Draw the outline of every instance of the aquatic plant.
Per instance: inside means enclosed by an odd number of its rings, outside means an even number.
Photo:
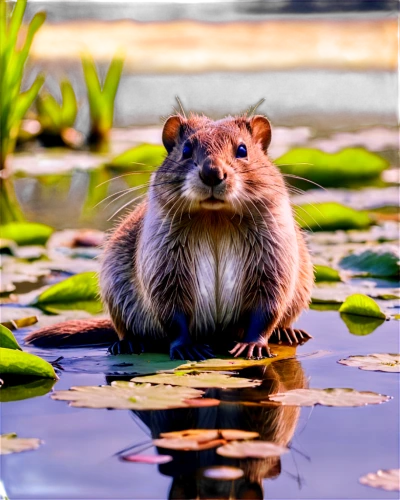
[[[36,101],[36,105],[38,113],[38,119],[42,128],[41,137],[45,145],[70,145],[69,133],[75,122],[78,110],[78,105],[74,90],[72,85],[68,79],[63,79],[60,84],[61,96],[61,103],[47,91],[40,93]]]
[[[91,123],[90,132],[88,138],[88,143],[96,149],[102,149],[106,148],[109,138],[109,134],[113,124],[114,106],[115,99],[121,76],[124,62],[124,58],[119,52],[114,55],[107,72],[102,83],[93,58],[90,54],[86,53],[82,55],[82,64],[84,77],[86,85],[89,104]]]
[[[36,97],[44,81],[44,75],[38,75],[30,87],[26,90],[22,91],[21,87],[24,76],[25,64],[28,58],[32,42],[36,33],[45,21],[46,14],[42,12],[36,13],[28,25],[24,26],[23,21],[27,0],[18,0],[10,11],[6,0],[0,0],[0,38],[2,42],[0,46],[0,170],[2,174],[0,178],[0,185],[1,191],[0,202],[1,222],[3,223],[15,220],[22,220],[23,216],[17,201],[12,184],[4,173],[7,156],[14,151],[19,129],[24,116]]]

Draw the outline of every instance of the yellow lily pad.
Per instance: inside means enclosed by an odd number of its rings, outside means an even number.
[[[271,344],[270,345],[271,350],[276,356],[272,358],[266,358],[259,360],[247,360],[243,358],[233,358],[219,359],[215,358],[204,360],[205,361],[190,362],[179,366],[175,369],[176,371],[185,370],[227,371],[234,370],[234,371],[256,366],[267,366],[272,363],[279,360],[293,358],[296,354],[296,346],[277,345]]]

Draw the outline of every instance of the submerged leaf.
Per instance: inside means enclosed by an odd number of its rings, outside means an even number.
[[[279,456],[289,452],[288,448],[279,445],[272,442],[264,441],[233,441],[217,449],[217,454],[231,458],[266,458]]]
[[[360,483],[372,487],[377,488],[381,488],[388,491],[400,491],[400,469],[391,469],[389,470],[380,470],[376,473],[370,473],[364,476],[359,479]]]
[[[380,404],[391,399],[392,397],[372,392],[362,391],[358,391],[348,388],[331,388],[327,389],[297,389],[288,391],[283,393],[279,393],[269,396],[270,401],[280,402],[282,405],[295,406],[312,406],[316,405],[346,407],[355,407],[373,404]]]
[[[348,357],[348,358],[339,360],[338,363],[349,366],[357,367],[362,370],[372,371],[393,372],[400,372],[400,354],[395,354],[389,353],[385,354],[381,353],[365,355],[357,355]]]
[[[213,358],[202,361],[191,362],[178,366],[175,370],[190,370],[223,371],[238,370],[255,366],[266,366],[279,360],[293,358],[296,354],[296,346],[289,346],[270,344],[270,347],[272,351],[276,356],[272,358],[266,358],[259,360],[248,360],[241,358],[233,358],[221,359]]]
[[[195,439],[183,438],[162,438],[153,440],[153,444],[157,447],[175,450],[190,451],[197,451],[210,449],[215,448],[226,443],[224,439],[219,438],[201,441]]]
[[[312,231],[332,231],[340,229],[346,230],[355,229],[363,229],[368,227],[372,224],[372,220],[368,214],[364,212],[358,211],[335,202],[321,203],[298,205],[295,209],[296,218],[302,228]]]
[[[361,294],[355,294],[348,297],[339,309],[339,313],[345,313],[351,315],[363,316],[384,319],[386,319],[386,316],[381,310],[377,303],[371,298],[365,295]]]
[[[236,440],[241,440],[254,439],[259,437],[259,433],[234,429],[187,429],[189,430],[175,431],[160,434],[160,438],[173,439],[178,439],[176,438],[194,440],[200,443],[216,439],[221,438],[227,441]]]
[[[11,240],[21,246],[24,245],[45,245],[54,229],[44,224],[23,222],[13,222],[5,225],[0,225],[0,237],[6,239]]]
[[[341,313],[340,316],[343,321],[346,325],[348,329],[351,334],[356,335],[362,336],[367,335],[375,331],[378,327],[382,325],[385,321],[384,319],[371,317],[361,316],[356,315],[352,314]]]
[[[372,248],[365,250],[360,250],[342,258],[339,263],[342,268],[345,269],[357,272],[365,273],[370,276],[374,277],[395,278],[399,276],[400,265],[399,264],[399,252],[397,247],[393,246],[382,246],[377,248]]]
[[[217,372],[187,372],[176,372],[172,374],[164,373],[142,377],[134,377],[131,382],[159,384],[166,384],[176,386],[203,388],[233,388],[254,387],[261,384],[261,380],[254,380],[238,377],[233,377],[229,375]]]
[[[154,464],[158,465],[159,464],[164,464],[172,461],[174,458],[169,455],[141,455],[135,454],[137,455],[125,455],[120,458],[125,461],[137,463]]]
[[[34,438],[18,438],[16,433],[12,433],[8,434],[4,434],[0,435],[0,455],[15,453],[37,449],[42,442],[40,439]]]
[[[80,273],[50,287],[43,292],[30,303],[30,304],[48,311],[55,312],[60,310],[77,309],[85,310],[92,313],[101,312],[102,308],[99,296],[99,290],[97,273],[91,272]]]
[[[11,349],[22,350],[11,331],[5,326],[1,324],[0,325],[0,347],[3,348]]]
[[[244,471],[236,467],[230,466],[212,466],[206,468],[202,470],[202,475],[209,479],[221,480],[225,480],[229,481],[236,480],[244,476]]]
[[[342,280],[338,271],[330,267],[323,265],[314,265],[315,282],[337,282]]]
[[[14,349],[0,348],[0,374],[5,375],[20,375],[40,377],[45,378],[58,379],[58,378],[51,364],[39,357],[29,353]]]
[[[153,386],[149,384],[135,384],[131,382],[119,381],[115,381],[109,386],[85,386],[73,387],[69,390],[65,391],[55,391],[51,398],[58,400],[70,401],[71,406],[77,407],[98,408],[124,409],[137,410],[160,410],[172,408],[183,408],[188,406],[185,400],[194,398],[198,398],[202,396],[204,392],[198,390],[186,387],[176,387],[161,385]]]

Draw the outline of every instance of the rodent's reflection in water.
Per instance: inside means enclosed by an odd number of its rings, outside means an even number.
[[[199,408],[159,411],[134,412],[150,429],[152,438],[158,438],[161,433],[195,428],[204,429],[236,429],[259,432],[261,440],[269,441],[286,446],[290,443],[295,431],[300,412],[299,407],[279,406],[263,406],[257,403],[266,401],[269,394],[306,387],[306,379],[300,363],[295,358],[276,362],[264,367],[259,366],[242,370],[240,376],[263,380],[262,386],[255,388],[236,390],[208,390],[206,396],[222,400],[220,406]],[[264,459],[231,459],[218,455],[215,449],[196,452],[167,450],[159,450],[173,457],[173,461],[159,466],[160,473],[173,477],[168,499],[263,499],[262,480],[278,477],[281,471],[280,457],[271,457]],[[201,468],[220,465],[240,467],[244,473],[243,477],[234,481],[209,479],[202,475]]]

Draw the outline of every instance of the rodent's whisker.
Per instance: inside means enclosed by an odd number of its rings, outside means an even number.
[[[147,195],[147,192],[140,195],[139,195],[125,204],[121,207],[111,216],[107,219],[109,221],[114,218],[117,214],[141,197]]]
[[[298,176],[291,174],[281,174],[285,177],[288,177],[293,178],[307,182],[316,186],[325,191],[327,191],[326,188],[315,182],[300,176]]]
[[[143,170],[141,171],[132,171],[128,173],[122,174],[118,176],[113,177],[104,181],[96,186],[94,187],[97,188],[103,185],[127,176],[145,173],[152,173],[155,171],[153,170]]]
[[[111,198],[114,198],[104,207],[106,208],[119,199],[129,193],[142,189],[144,189],[149,186],[149,183],[148,183],[138,186],[124,189],[112,194],[108,196],[103,200],[100,201],[94,208]]]

